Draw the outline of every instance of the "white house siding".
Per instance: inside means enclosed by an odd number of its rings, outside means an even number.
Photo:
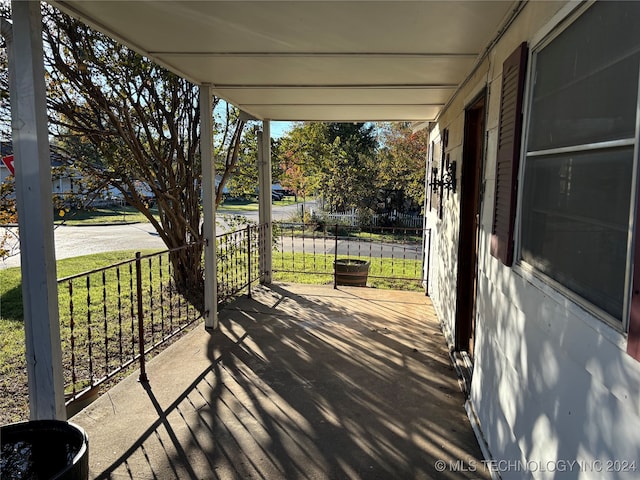
[[[53,179],[52,182],[52,189],[54,194],[58,194],[62,195],[74,192],[78,188],[74,188],[74,180],[70,177],[61,177],[63,178]]]
[[[53,194],[63,195],[73,193],[77,193],[78,187],[79,177],[75,176],[65,176],[60,178],[52,179],[52,190]],[[11,174],[7,167],[3,163],[0,167],[0,183],[4,182]],[[10,181],[14,181],[12,176]]]
[[[529,2],[431,130],[431,140],[438,141],[442,129],[449,129],[448,153],[458,164],[457,178],[460,185],[464,116],[464,109],[483,88],[487,88],[487,113],[484,175],[485,189],[481,207],[474,371],[469,401],[476,413],[489,448],[503,478],[640,478],[640,363],[627,354],[625,337],[519,266],[505,267],[489,253],[493,209],[502,63],[521,42],[531,40],[569,8],[565,2]],[[460,194],[445,195],[443,219],[438,219],[436,210],[428,212],[427,225],[433,229],[429,293],[446,330],[454,332]],[[635,462],[636,472],[631,467],[623,462]],[[580,461],[577,465],[563,462]]]

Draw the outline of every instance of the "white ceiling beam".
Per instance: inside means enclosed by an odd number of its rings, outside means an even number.
[[[306,90],[313,89],[405,89],[455,89],[459,86],[456,84],[215,84],[216,89],[285,89],[289,90],[296,89],[302,89]]]
[[[389,103],[385,102],[353,103],[328,103],[324,102],[288,103],[278,102],[280,103],[244,103],[237,106],[243,108],[278,106],[279,107],[312,107],[316,106],[329,107],[369,107],[373,106],[378,107],[400,107],[404,106],[419,107],[442,107],[444,103],[401,103],[393,102]],[[256,120],[256,118],[252,118],[251,119]]]
[[[173,56],[186,57],[234,57],[245,58],[280,57],[284,58],[293,57],[307,57],[312,58],[317,57],[340,58],[344,57],[399,58],[420,58],[437,59],[442,58],[449,59],[453,58],[458,59],[474,59],[478,56],[478,52],[468,53],[412,53],[400,52],[396,53],[390,52],[244,52],[222,51],[199,52],[171,51],[152,51],[148,54],[159,57],[169,57]]]

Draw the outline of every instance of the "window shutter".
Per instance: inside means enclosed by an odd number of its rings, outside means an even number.
[[[511,266],[513,262],[513,244],[518,170],[522,132],[522,110],[528,48],[526,43],[522,43],[503,63],[502,88],[500,106],[500,113],[496,167],[496,179],[494,212],[491,241],[491,254],[500,260],[504,265]]]

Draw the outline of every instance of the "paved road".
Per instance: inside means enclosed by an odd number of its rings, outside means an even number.
[[[90,254],[111,251],[138,249],[146,249],[163,248],[164,244],[151,224],[137,223],[136,224],[99,226],[59,226],[55,229],[54,234],[56,253],[56,258],[61,259]],[[20,266],[20,253],[15,249],[15,254],[0,262],[0,269]]]
[[[56,227],[54,234],[57,259],[61,259],[102,252],[125,250],[161,249],[165,247],[157,232],[150,224],[144,223],[100,226],[68,226],[64,225]],[[272,213],[274,220],[289,220],[299,206],[297,204],[283,207],[273,207]],[[17,248],[13,248],[15,254],[0,262],[0,269],[20,266],[20,256]],[[242,215],[257,222],[258,218],[258,211],[241,212]],[[221,209],[218,214],[228,214],[232,212]],[[218,233],[225,232],[225,225],[218,229]],[[312,207],[314,203],[308,202],[308,208]]]

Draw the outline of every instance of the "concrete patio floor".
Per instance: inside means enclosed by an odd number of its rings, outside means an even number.
[[[482,455],[464,408],[464,399],[431,303],[423,294],[375,289],[281,284],[258,288],[252,299],[241,298],[220,312],[220,330],[209,334],[200,326],[148,363],[149,384],[137,383],[137,373],[124,380],[70,420],[87,430],[90,444],[90,478],[137,479],[381,479],[490,478],[485,470],[469,471],[468,465],[481,465]],[[461,461],[467,466],[458,471],[449,467]]]

